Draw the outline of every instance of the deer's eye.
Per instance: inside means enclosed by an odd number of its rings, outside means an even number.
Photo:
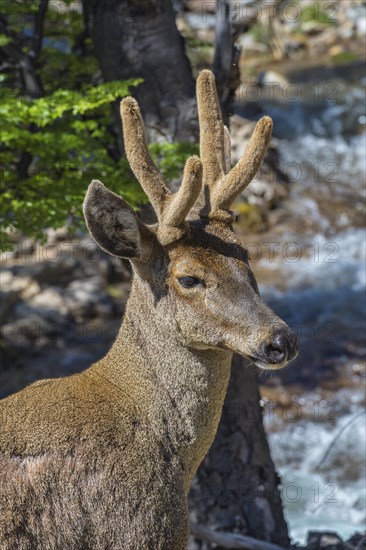
[[[195,277],[189,276],[182,276],[184,277],[179,277],[178,280],[179,284],[185,288],[192,288],[203,285],[203,281],[200,279]]]

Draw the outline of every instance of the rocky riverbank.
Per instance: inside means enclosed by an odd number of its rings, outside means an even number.
[[[4,253],[0,278],[1,298],[0,316],[2,327],[0,385],[2,397],[39,378],[71,374],[84,368],[102,356],[109,347],[119,327],[129,289],[130,272],[127,265],[106,255],[87,237],[66,241],[59,231],[44,247],[30,241],[20,241],[13,253]]]

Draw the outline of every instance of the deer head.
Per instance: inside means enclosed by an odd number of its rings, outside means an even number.
[[[233,215],[230,209],[232,202],[250,182],[259,168],[271,137],[272,122],[269,117],[262,118],[257,124],[248,147],[236,166],[230,167],[230,136],[223,124],[213,74],[206,70],[201,72],[197,80],[197,94],[200,129],[200,157],[191,157],[186,163],[181,186],[175,194],[171,192],[150,156],[147,147],[143,122],[137,102],[129,96],[120,103],[126,154],[133,171],[149,198],[156,212],[158,223],[148,226],[142,223],[129,205],[119,196],[110,191],[100,181],[92,181],[83,206],[89,232],[103,250],[113,255],[130,259],[134,273],[134,284],[141,284],[153,297],[154,309],[163,308],[164,315],[175,328],[187,347],[199,350],[213,348],[235,352],[248,357],[262,368],[280,368],[296,356],[296,338],[288,326],[269,309],[260,298],[254,276],[249,265],[247,252],[233,231]]]

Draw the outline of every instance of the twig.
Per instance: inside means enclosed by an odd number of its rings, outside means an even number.
[[[34,65],[34,60],[22,50],[23,44],[15,34],[8,29],[4,18],[0,18],[0,32],[12,40],[9,43],[1,47],[2,53],[6,55],[4,56],[14,62],[19,69],[21,74],[23,86],[25,94],[31,98],[37,98],[43,96],[43,90],[41,82]]]
[[[216,544],[224,548],[235,550],[286,550],[282,547],[275,544],[260,540],[244,535],[234,533],[218,532],[206,527],[190,522],[190,530],[192,534],[199,539],[208,541]]]
[[[357,545],[354,550],[362,550],[363,543],[366,542],[366,536],[362,538]]]
[[[230,0],[217,0],[216,17],[215,46],[213,65],[213,71],[215,75],[218,94],[219,99],[225,124],[229,124],[229,117],[235,92],[240,83],[240,75],[239,71],[238,60],[240,53],[239,47],[234,42],[235,39],[233,29],[233,13],[234,3]]]
[[[356,419],[362,415],[366,414],[366,411],[360,411],[352,417],[339,431],[333,439],[326,450],[326,451],[323,456],[319,462],[315,467],[315,471],[319,469],[327,459],[330,453],[334,447],[338,440],[344,432]]]
[[[42,45],[44,30],[44,24],[47,11],[48,7],[48,0],[41,0],[38,11],[34,17],[34,34],[32,40],[33,44],[32,48],[33,56],[36,60],[40,54],[42,49]]]

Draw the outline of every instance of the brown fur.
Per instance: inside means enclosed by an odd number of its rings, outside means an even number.
[[[209,70],[203,70],[197,80],[197,96],[200,127],[200,154],[203,165],[203,181],[204,185],[202,197],[198,204],[200,208],[200,214],[225,221],[229,219],[225,212],[229,211],[231,205],[234,200],[245,188],[250,182],[258,171],[270,141],[272,130],[272,120],[268,117],[263,117],[257,124],[250,141],[243,155],[235,167],[230,170],[230,135],[223,125],[220,107],[216,91],[214,75]]]
[[[282,367],[295,353],[295,338],[286,325],[261,301],[245,250],[235,236],[229,222],[193,218],[184,223],[182,213],[193,200],[176,193],[175,213],[167,227],[168,244],[161,241],[161,227],[145,227],[123,199],[112,193],[97,181],[90,186],[84,207],[87,224],[92,235],[103,248],[113,254],[130,258],[134,273],[132,289],[119,335],[106,357],[80,374],[65,378],[38,382],[0,402],[0,550],[184,550],[188,536],[187,495],[193,477],[215,436],[228,383],[233,351],[252,357],[262,368]],[[281,363],[267,363],[263,345],[272,342],[274,331],[280,331],[286,341],[287,356]],[[191,288],[181,285],[181,277],[194,277],[203,280]],[[186,173],[184,189],[197,194],[196,183],[191,184]],[[180,230],[180,238],[172,241],[169,226]],[[200,171],[200,164],[190,161],[193,169]],[[157,201],[158,191],[154,183],[152,193]]]
[[[185,230],[184,221],[187,215],[195,203],[201,189],[202,179],[202,164],[200,158],[193,156],[187,160],[181,185],[176,194],[171,193],[164,180],[152,160],[147,148],[144,126],[139,107],[135,99],[128,97],[121,102],[121,115],[123,123],[123,131],[126,150],[130,165],[136,177],[149,197],[158,217],[159,223],[158,231],[159,235],[159,241],[163,244],[167,244],[181,237]]]

